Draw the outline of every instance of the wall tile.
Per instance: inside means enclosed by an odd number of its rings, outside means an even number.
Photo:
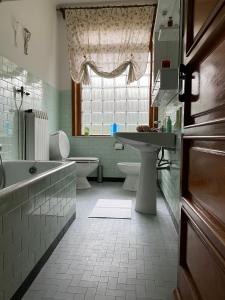
[[[75,174],[76,170],[74,166],[65,168],[59,171],[59,175],[53,177],[58,178],[57,182],[50,183],[50,175],[43,179],[32,184],[32,194],[28,194],[28,191],[16,193],[20,196],[20,201],[16,202],[13,201],[14,207],[9,203],[9,199],[15,199],[13,191],[11,196],[7,196],[2,195],[0,203],[0,295],[5,300],[10,299],[37,262],[41,257],[62,229],[71,216],[75,213],[76,209],[75,198]],[[47,192],[51,189],[51,193]]]
[[[176,130],[176,140],[177,142],[175,151],[165,151],[165,159],[171,160],[171,166],[170,170],[163,170],[159,172],[159,184],[168,203],[178,223],[179,222],[180,202],[180,181],[181,147],[181,130]],[[166,116],[170,116],[173,126],[176,120],[176,111],[181,109],[181,105],[176,97],[169,105],[165,106],[161,106],[159,109],[159,120],[163,123]]]
[[[72,122],[71,111],[71,90],[66,90],[64,91],[60,91],[60,115],[59,119],[60,129],[66,132],[69,137],[71,147],[70,156],[85,156],[98,157],[100,161],[103,166],[103,173],[104,177],[126,177],[118,169],[116,165],[117,163],[122,161],[133,162],[140,162],[140,156],[138,152],[129,146],[125,146],[125,150],[114,150],[114,144],[116,140],[112,137],[72,137],[71,132],[72,134],[71,126]],[[96,176],[96,170],[95,172],[90,176]]]
[[[49,132],[56,131],[59,127],[59,92],[54,88],[32,74],[16,65],[5,57],[0,56],[0,134],[0,142],[3,146],[3,150],[2,155],[5,160],[19,159],[19,152],[18,139],[19,134],[22,138],[23,126],[23,116],[20,112],[21,127],[20,125],[20,131],[18,134],[18,118],[19,114],[16,109],[16,106],[19,107],[21,102],[21,96],[18,94],[14,95],[14,87],[18,89],[22,86],[30,93],[30,97],[25,95],[21,111],[28,109],[35,109],[45,111],[48,113],[49,121]]]

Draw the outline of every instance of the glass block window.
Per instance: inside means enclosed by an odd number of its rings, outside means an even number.
[[[110,135],[111,125],[116,122],[119,127],[119,131],[124,131],[128,132],[135,131],[138,125],[149,125],[149,101],[150,79],[150,61],[147,66],[146,72],[143,77],[139,80],[131,84],[127,85],[127,77],[128,69],[119,77],[112,79],[106,79],[100,77],[90,70],[91,85],[82,85],[81,105],[82,117],[81,115],[82,129],[82,136],[85,132],[85,128],[88,128],[90,135]]]

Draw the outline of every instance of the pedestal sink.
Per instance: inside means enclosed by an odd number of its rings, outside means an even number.
[[[157,154],[160,148],[163,147],[169,149],[175,148],[175,135],[171,133],[147,132],[148,133],[130,132],[119,132],[115,134],[115,138],[121,142],[129,145],[139,150],[141,154],[141,168],[137,193],[136,198],[136,205],[135,210],[142,213],[156,215],[156,207],[157,177],[157,171],[156,167],[157,159]]]

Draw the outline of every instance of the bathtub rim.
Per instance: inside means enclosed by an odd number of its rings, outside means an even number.
[[[4,197],[13,192],[21,188],[23,188],[46,177],[56,172],[66,168],[72,166],[76,167],[76,162],[74,161],[68,162],[70,161],[42,161],[36,160],[38,161],[28,160],[5,160],[4,162],[3,160],[3,164],[9,162],[28,162],[33,163],[37,162],[42,163],[56,162],[60,164],[59,166],[53,168],[39,174],[35,175],[32,177],[31,178],[22,180],[16,183],[4,188],[5,189],[0,190],[0,202],[2,199],[2,197]]]

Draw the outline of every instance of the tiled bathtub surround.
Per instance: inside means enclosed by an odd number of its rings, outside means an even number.
[[[59,166],[29,180],[7,187],[0,192],[0,300],[9,300],[15,292],[20,286],[30,272],[52,243],[76,211],[75,202],[75,173],[76,169],[74,163],[68,163],[64,164],[59,164]]]
[[[14,87],[19,88],[24,85],[25,90],[31,94],[28,96],[24,96],[24,101],[21,110],[32,109],[45,111],[48,113],[49,121],[49,130],[50,132],[58,129],[59,125],[59,121],[58,117],[59,111],[59,94],[58,90],[39,79],[29,72],[18,66],[4,57],[0,56],[0,142],[3,146],[3,158],[8,160],[11,159],[19,159],[18,138],[18,113],[16,108],[13,89]],[[21,102],[21,95],[16,93],[16,101],[18,107]],[[21,119],[21,127],[22,128],[23,123]],[[20,134],[23,130],[21,129]]]

